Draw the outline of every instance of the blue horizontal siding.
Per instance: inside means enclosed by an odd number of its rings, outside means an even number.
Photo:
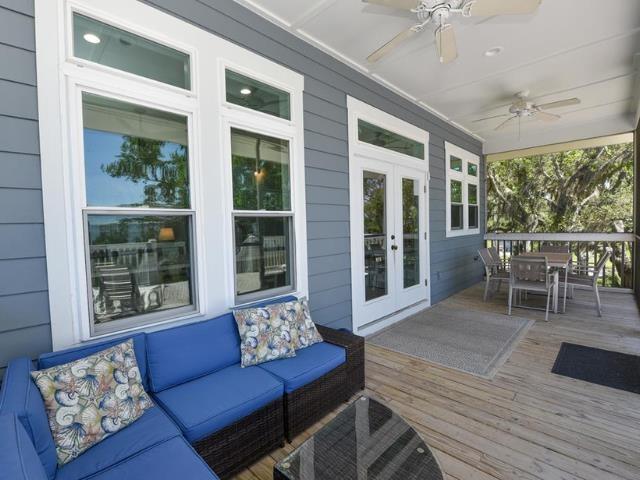
[[[0,377],[9,359],[20,355],[35,356],[51,349],[43,221],[39,147],[35,54],[35,38],[32,0],[0,0],[0,110]]]

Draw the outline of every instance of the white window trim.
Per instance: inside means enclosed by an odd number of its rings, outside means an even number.
[[[480,157],[449,142],[445,142],[445,169],[446,191],[446,237],[456,237],[470,235],[475,235],[480,233],[481,212],[479,175],[480,176]],[[463,229],[451,229],[451,180],[456,180],[462,182],[463,206]],[[469,228],[469,218],[468,209],[469,205],[468,196],[468,185],[475,185],[477,188],[478,204],[478,228]],[[450,156],[454,156],[462,160],[462,172],[453,171],[450,167]],[[475,164],[477,167],[477,176],[468,175],[468,164]]]
[[[39,94],[38,99],[47,271],[53,349],[57,350],[80,342],[136,330],[151,331],[167,325],[205,320],[224,313],[234,306],[233,255],[230,196],[223,197],[230,186],[225,173],[228,163],[223,135],[226,119],[237,115],[236,121],[250,117],[255,120],[262,114],[226,104],[224,92],[224,69],[220,78],[220,65],[231,64],[221,58],[233,58],[233,70],[291,92],[291,120],[279,122],[293,140],[291,154],[291,182],[294,217],[296,277],[293,295],[308,296],[302,93],[304,89],[304,77],[258,55],[152,7],[133,0],[114,0],[99,3],[89,0],[35,0],[36,52]],[[77,102],[72,98],[81,84],[92,90],[164,110],[173,110],[190,115],[189,149],[192,209],[195,213],[193,251],[197,303],[195,311],[179,317],[95,336],[91,334],[83,233],[78,218],[84,198],[84,180],[69,158],[83,167],[82,157],[78,155],[78,129]],[[187,53],[191,54],[191,90],[186,90],[132,74],[67,56],[71,39],[71,9]],[[212,251],[207,239],[217,239],[218,251]]]

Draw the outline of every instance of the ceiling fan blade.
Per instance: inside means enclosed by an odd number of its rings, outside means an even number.
[[[515,116],[512,116],[497,126],[494,130],[497,131],[501,130],[507,127],[510,122],[515,119],[518,118],[517,115],[513,115]]]
[[[526,14],[533,13],[539,6],[542,0],[472,0],[469,9],[470,16],[492,16],[499,15],[522,14]]]
[[[562,107],[576,105],[581,103],[580,99],[576,98],[569,99],[553,102],[537,105],[535,106],[539,109],[545,110]]]
[[[411,10],[416,8],[420,2],[419,0],[361,0],[365,3],[380,5],[404,10]]]
[[[385,44],[368,56],[367,59],[369,62],[373,63],[379,60],[393,49],[402,42],[416,33],[418,33],[411,27],[401,32]]]
[[[546,122],[553,122],[558,120],[562,117],[561,116],[545,112],[539,111],[535,114],[535,118],[539,119]]]
[[[499,118],[510,116],[510,114],[500,114],[502,115],[498,115],[482,118],[475,120],[473,120],[474,123]]]
[[[458,54],[455,33],[452,24],[445,24],[438,28],[435,33],[437,53],[439,57],[440,62],[444,64],[449,63],[457,58]]]

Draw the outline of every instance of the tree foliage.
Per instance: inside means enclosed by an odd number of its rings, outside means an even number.
[[[487,169],[487,230],[494,232],[598,232],[633,232],[633,144],[626,143],[601,147],[530,156],[489,163]]]
[[[187,161],[187,150],[186,146],[163,141],[124,135],[120,153],[113,162],[101,166],[101,170],[114,178],[125,178],[134,183],[144,183],[144,205],[152,207],[164,207],[185,208],[189,206],[189,189]],[[169,144],[172,148],[167,159],[163,152],[163,148]]]

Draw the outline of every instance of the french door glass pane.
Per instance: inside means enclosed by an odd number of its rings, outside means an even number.
[[[463,192],[462,189],[462,182],[454,180],[450,180],[450,201],[453,203],[462,203]]]
[[[191,89],[190,74],[190,58],[188,54],[168,47],[80,14],[74,12],[73,19],[73,43],[74,55],[77,57],[184,89]]]
[[[365,292],[365,301],[371,300],[386,295],[388,290],[387,279],[388,272],[387,261],[386,216],[386,175],[365,171],[363,175],[364,237]]]
[[[402,178],[403,239],[403,287],[406,288],[419,284],[419,219],[420,215],[419,206],[419,182],[413,179]]]
[[[463,228],[463,205],[457,204],[451,204],[451,229],[454,230]]]
[[[468,207],[469,211],[469,228],[478,228],[478,206],[474,205],[471,205]]]
[[[458,172],[462,172],[462,163],[463,163],[461,159],[452,155],[448,158],[450,158],[450,169]]]
[[[473,205],[477,205],[478,204],[477,191],[477,186],[469,183],[468,188],[468,203]]]
[[[424,158],[424,144],[395,133],[362,120],[358,119],[358,138],[360,141],[388,149],[402,154],[407,155],[423,160]]]
[[[279,288],[292,287],[292,233],[291,217],[234,217],[236,278],[235,282],[237,295],[242,295]]]
[[[188,150],[188,124],[187,117],[91,94],[84,92],[82,96],[83,106],[83,128],[86,195],[87,206],[122,207],[187,208],[190,204],[189,195]]]
[[[289,93],[253,79],[230,70],[225,70],[226,92],[226,98],[227,102],[242,106],[254,110],[285,119],[290,120],[291,116],[290,109],[290,95]]]
[[[290,195],[289,141],[236,129],[231,129],[233,199],[234,210],[267,210],[274,211],[291,210]]]
[[[477,171],[478,167],[476,164],[469,162],[467,165],[467,173],[472,176],[477,177]]]
[[[104,215],[92,214],[87,216],[88,253],[90,262],[90,279],[91,283],[93,318],[96,325],[137,315],[173,309],[193,305],[193,289],[191,247],[191,217],[172,215],[153,216],[129,215]]]

